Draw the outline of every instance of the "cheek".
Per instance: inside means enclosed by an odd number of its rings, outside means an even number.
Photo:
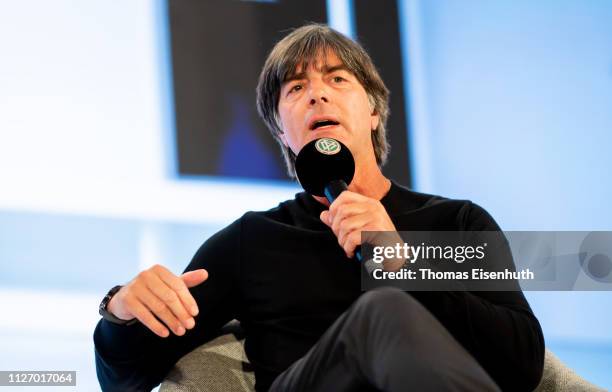
[[[295,150],[295,146],[297,142],[295,128],[295,124],[291,122],[291,119],[294,118],[289,111],[285,110],[281,110],[279,107],[279,115],[280,125],[283,132],[281,139],[285,146],[289,146],[293,150]]]
[[[278,119],[280,122],[280,126],[283,131],[286,126],[286,121],[287,117],[286,113],[286,109],[279,105],[278,110]]]
[[[293,110],[289,107],[279,107],[279,116],[283,130],[292,130],[295,126],[295,120],[296,116]]]
[[[369,103],[367,97],[364,92],[364,94],[357,94],[353,95],[350,99],[345,100],[346,104],[346,110],[351,123],[359,129],[371,126],[371,112]]]
[[[354,120],[360,131],[363,131],[364,134],[372,130],[372,120],[373,118],[370,112],[369,105],[364,106],[360,104],[359,111],[359,115],[355,116],[355,120]]]

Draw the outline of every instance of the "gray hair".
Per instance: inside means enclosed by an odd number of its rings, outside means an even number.
[[[389,114],[389,91],[384,84],[370,57],[360,44],[325,25],[319,24],[309,24],[294,30],[275,45],[269,54],[261,72],[256,90],[257,96],[256,103],[259,114],[280,146],[286,163],[288,173],[290,177],[295,178],[295,160],[296,156],[290,148],[284,145],[280,137],[283,132],[281,128],[278,107],[281,87],[285,80],[295,72],[299,65],[303,69],[308,68],[308,64],[316,62],[317,58],[320,54],[324,55],[329,51],[333,52],[347,68],[359,81],[366,91],[371,108],[379,115],[379,124],[371,135],[376,160],[379,166],[384,165],[390,148],[386,138],[386,125]]]

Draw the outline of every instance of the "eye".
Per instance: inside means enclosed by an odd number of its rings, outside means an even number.
[[[302,89],[302,85],[298,84],[296,84],[288,90],[287,95],[292,94],[290,93],[296,92]]]
[[[340,76],[335,76],[332,78],[333,82],[338,83],[345,81],[346,81],[346,79]]]

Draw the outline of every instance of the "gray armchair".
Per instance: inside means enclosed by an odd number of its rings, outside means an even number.
[[[198,391],[217,392],[246,392],[254,390],[254,374],[244,353],[243,347],[244,339],[242,332],[238,323],[234,321],[225,326],[218,337],[194,350],[179,360],[161,385],[160,392],[194,392]],[[535,392],[575,392],[579,391],[596,392],[605,390],[586,381],[565,365],[551,352],[547,349],[545,355],[545,360],[543,377]]]

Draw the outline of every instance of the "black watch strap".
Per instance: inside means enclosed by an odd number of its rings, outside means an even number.
[[[131,325],[137,322],[137,319],[127,320],[120,319],[118,318],[107,310],[108,304],[112,298],[123,286],[117,285],[112,288],[105,296],[101,302],[99,306],[99,314],[106,320],[111,322],[115,324],[124,325]]]

